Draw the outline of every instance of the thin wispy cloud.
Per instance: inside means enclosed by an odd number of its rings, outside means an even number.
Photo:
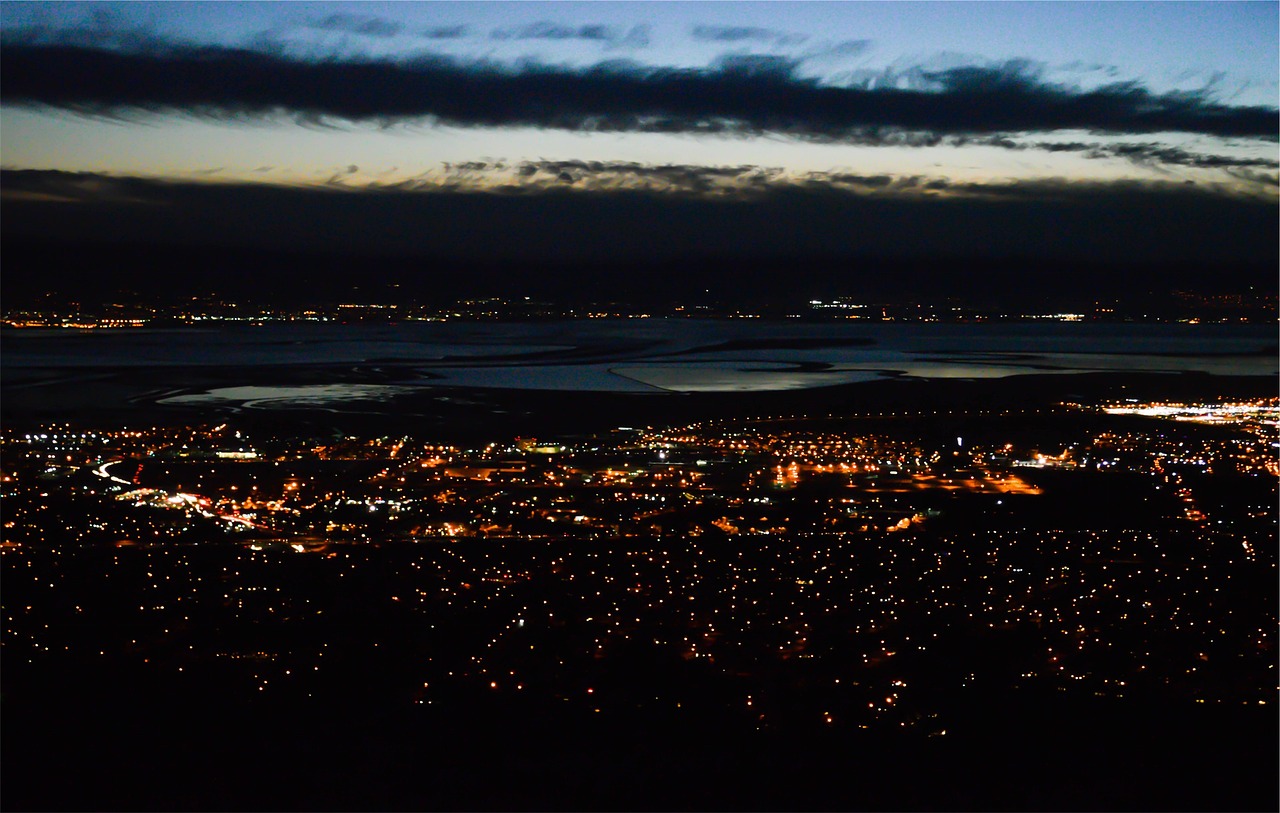
[[[309,27],[322,30],[380,38],[390,38],[399,34],[403,27],[400,23],[369,15],[331,14],[310,23]]]
[[[803,55],[806,60],[824,58],[846,58],[859,56],[870,50],[872,46],[872,41],[867,39],[857,39],[815,44],[805,50]]]
[[[1059,179],[967,181],[917,174],[868,173],[845,170],[791,172],[783,168],[748,164],[719,166],[568,159],[507,162],[503,160],[450,162],[411,177],[385,172],[363,172],[357,163],[326,169],[315,182],[283,184],[291,189],[336,190],[373,195],[396,193],[456,193],[472,195],[518,195],[562,193],[593,197],[633,194],[656,195],[667,199],[761,201],[798,194],[836,199],[850,197],[885,204],[971,200],[1025,202],[1073,201],[1077,205],[1094,206],[1111,195],[1130,196],[1141,194],[1153,201],[1192,198],[1201,201],[1248,201],[1275,209],[1275,194],[1249,194],[1250,187],[1275,187],[1275,175],[1247,168],[1231,168],[1228,174],[1242,183],[1190,184],[1178,179],[1097,181]],[[3,170],[4,194],[41,195],[82,202],[165,201],[180,180],[94,173],[35,170]],[[223,168],[192,171],[196,178],[223,177],[222,186],[261,187],[260,182],[238,181]],[[253,173],[269,172],[272,167],[258,167]]]
[[[690,30],[694,40],[725,43],[761,42],[783,47],[804,42],[808,39],[807,35],[751,26],[696,25]]]
[[[1052,152],[1078,152],[1092,158],[1122,158],[1138,164],[1150,166],[1177,166],[1207,169],[1243,168],[1262,169],[1280,169],[1280,161],[1274,158],[1245,157],[1197,153],[1180,148],[1151,142],[1139,143],[1106,144],[1074,142],[1035,142],[1022,144],[998,144],[1014,149],[1031,149]]]
[[[426,39],[437,40],[448,40],[466,38],[469,34],[469,28],[465,25],[453,25],[449,26],[438,26],[425,29],[419,32],[419,36]]]
[[[750,165],[728,166],[711,166],[680,164],[645,164],[637,162],[564,160],[558,161],[522,161],[515,169],[515,175],[525,184],[546,184],[575,186],[580,189],[603,191],[630,189],[703,195],[712,194],[739,194],[765,191],[783,177],[783,170]]]
[[[628,28],[599,24],[565,25],[548,22],[536,22],[525,25],[501,28],[492,30],[489,37],[496,40],[580,40],[615,45],[623,44],[637,47],[649,45],[649,31],[646,25],[638,25]]]

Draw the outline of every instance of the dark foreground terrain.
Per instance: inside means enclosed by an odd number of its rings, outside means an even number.
[[[744,731],[713,717],[565,713],[557,709],[466,704],[434,711],[373,701],[359,705],[247,703],[220,696],[216,686],[180,694],[85,674],[81,687],[59,685],[59,694],[5,708],[5,810],[475,810],[491,809],[768,810],[1275,810],[1276,721],[1273,709],[1189,710],[1183,705],[1072,701],[1036,696],[975,697],[964,706],[970,733],[924,740],[854,731]]]
[[[1277,804],[1275,487],[1268,424],[1206,426],[1107,414],[1078,406],[1108,400],[1274,397],[1274,381],[1187,376],[1072,375],[979,382],[884,382],[790,393],[649,396],[480,391],[421,397],[422,414],[376,415],[314,411],[192,412],[135,400],[61,412],[52,438],[22,437],[41,422],[36,409],[10,411],[5,435],[3,581],[3,805],[5,810],[1276,810]],[[223,515],[176,509],[171,496],[193,488]],[[532,432],[566,445],[555,455],[505,443]],[[1065,467],[1014,467],[1038,449]],[[261,524],[248,531],[222,520],[252,508]],[[622,423],[677,427],[659,432],[608,433]],[[858,473],[821,470],[821,460],[855,460]],[[254,461],[216,456],[257,442]],[[124,435],[123,423],[171,427]],[[497,441],[469,452],[440,444]]]

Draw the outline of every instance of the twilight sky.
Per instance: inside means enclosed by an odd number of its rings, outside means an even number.
[[[916,252],[1027,255],[1069,247],[1088,256],[1265,260],[1276,253],[1279,8],[1277,2],[717,3],[26,3],[0,2],[0,159],[6,235],[177,239],[509,256],[607,257],[611,251]],[[700,224],[663,242],[637,230],[635,212],[657,224],[665,201]],[[559,236],[547,235],[542,202],[550,205]],[[775,236],[757,234],[761,224],[776,223]]]

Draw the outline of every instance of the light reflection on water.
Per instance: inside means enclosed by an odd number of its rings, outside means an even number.
[[[879,379],[883,375],[876,371],[818,371],[814,372],[779,370],[776,364],[722,366],[708,365],[625,367],[613,369],[614,374],[644,383],[658,389],[675,392],[751,392],[805,389]]]
[[[157,333],[124,331],[6,336],[4,366],[8,371],[37,374],[72,370],[148,367],[173,371],[173,386],[184,387],[182,369],[216,366],[227,385],[164,398],[167,404],[235,404],[258,407],[312,406],[385,401],[410,392],[453,387],[642,393],[681,392],[744,392],[814,388],[898,376],[918,378],[995,378],[1025,374],[1092,372],[1196,372],[1223,375],[1277,376],[1274,329],[1264,325],[1024,324],[961,325],[828,323],[654,319],[615,321],[512,323],[410,323],[398,325],[281,325]],[[270,369],[289,370],[309,368],[307,383],[261,386]],[[395,383],[350,382],[351,370],[395,370]]]
[[[882,370],[889,367],[909,376],[923,378],[999,378],[1013,375],[1097,372],[1159,372],[1176,373],[1195,372],[1219,375],[1248,376],[1275,376],[1277,372],[1277,358],[1271,356],[1255,355],[1224,355],[1181,356],[1142,354],[1043,353],[1029,356],[1021,354],[1003,356],[995,353],[983,359],[961,354],[954,358],[904,357],[897,363],[884,360],[872,363],[832,365],[835,370]]]
[[[418,389],[414,387],[387,385],[353,384],[324,384],[318,385],[242,386],[216,388],[203,392],[172,396],[161,399],[157,403],[177,405],[239,405],[244,407],[283,406],[327,406],[338,402],[361,401],[386,401],[397,395]]]

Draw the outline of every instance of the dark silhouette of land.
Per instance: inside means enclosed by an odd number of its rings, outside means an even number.
[[[1117,310],[1115,318],[1149,319],[1215,313],[1175,292],[1191,292],[1200,299],[1231,295],[1254,316],[1275,312],[1274,261],[1103,261],[1075,258],[954,256],[911,258],[868,254],[688,255],[674,259],[596,262],[591,260],[494,260],[429,253],[321,252],[236,247],[216,244],[136,244],[101,241],[58,241],[17,237],[5,239],[5,308],[12,311],[51,301],[97,307],[108,302],[160,304],[190,303],[192,297],[217,299],[254,307],[302,307],[344,302],[443,305],[468,296],[518,300],[526,296],[570,307],[621,301],[638,308],[678,304],[746,307],[779,315],[796,312],[810,299],[842,296],[877,303],[951,305],[1037,312],[1092,311],[1099,302]]]

